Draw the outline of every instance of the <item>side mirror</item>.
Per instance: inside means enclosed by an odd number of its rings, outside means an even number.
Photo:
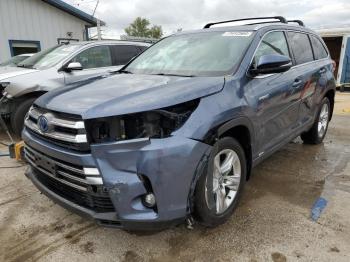
[[[76,62],[71,62],[65,67],[65,71],[70,72],[74,70],[83,70],[83,68],[81,64],[82,63]]]
[[[291,68],[292,64],[291,60],[289,57],[282,55],[278,55],[272,54],[270,55],[265,55],[261,56],[255,69],[251,69],[250,72],[254,75],[262,74],[266,74],[279,73],[287,71]]]

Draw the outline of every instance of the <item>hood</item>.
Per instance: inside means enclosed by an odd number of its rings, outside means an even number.
[[[29,69],[17,67],[10,67],[4,66],[6,67],[0,67],[0,81],[5,80],[6,80],[9,78],[21,75],[37,72],[38,70],[33,69]]]
[[[52,91],[39,98],[36,102],[38,106],[46,108],[50,110],[80,115],[85,119],[95,118],[134,113],[156,109],[178,104],[218,92],[224,87],[224,77],[189,77],[167,76],[148,75],[132,74],[118,74],[112,76],[99,78]]]
[[[24,69],[23,73],[17,74],[7,78],[2,81],[11,83],[6,87],[5,91],[14,98],[17,97],[23,96],[23,95],[37,91],[42,91],[46,92],[62,86],[64,85],[64,74],[57,74],[57,69],[53,67],[48,69],[42,70]],[[3,76],[0,74],[0,78]]]

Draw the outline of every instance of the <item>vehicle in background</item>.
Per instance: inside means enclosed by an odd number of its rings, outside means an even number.
[[[0,63],[0,67],[6,67],[4,66],[11,67],[16,67],[18,64],[19,63],[30,57],[35,54],[23,54],[15,56],[8,60],[2,63]]]
[[[344,28],[322,29],[316,31],[320,35],[327,46],[330,53],[331,58],[335,61],[336,66],[334,74],[335,74],[337,87],[341,90],[344,90],[346,87],[349,91],[350,85],[350,27]]]
[[[59,91],[50,92],[36,100],[27,117],[22,135],[25,145],[25,154],[31,168],[25,173],[39,189],[55,201],[71,210],[94,219],[100,224],[133,230],[158,229],[186,221],[192,225],[193,218],[205,226],[214,227],[227,221],[237,206],[246,181],[250,176],[252,168],[298,136],[307,144],[318,144],[323,141],[332,115],[335,95],[334,64],[323,41],[315,32],[301,25],[292,25],[284,17],[272,17],[279,22],[268,22],[269,16],[262,23],[225,27],[210,27],[224,22],[207,24],[203,30],[178,33],[161,40],[133,60],[118,72],[102,79],[92,79],[78,86],[69,86]]]
[[[119,69],[133,58],[150,46],[148,43],[123,41],[92,41],[57,45],[44,51],[38,53],[20,63],[15,67],[0,69],[0,116],[10,119],[11,127],[15,134],[20,135],[23,125],[25,115],[35,99],[47,92],[66,85],[93,77],[104,75]]]

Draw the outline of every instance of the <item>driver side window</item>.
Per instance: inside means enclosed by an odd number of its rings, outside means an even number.
[[[253,68],[256,68],[258,62],[261,56],[266,55],[275,54],[282,55],[290,57],[290,56],[286,39],[284,33],[280,31],[275,31],[269,33],[265,35],[260,43],[259,47],[258,47],[253,60]]]
[[[73,58],[71,62],[78,62],[82,65],[83,69],[88,69],[113,66],[112,65],[112,60],[109,46],[96,46],[83,51]]]

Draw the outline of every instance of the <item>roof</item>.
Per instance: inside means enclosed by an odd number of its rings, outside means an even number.
[[[214,32],[239,31],[257,31],[263,29],[285,29],[298,30],[311,33],[313,31],[306,27],[295,25],[280,23],[262,23],[258,24],[249,24],[245,25],[229,26],[220,26],[212,27],[204,29],[195,30],[178,32],[176,35],[195,33],[210,32],[210,31]]]
[[[128,45],[143,46],[147,46],[147,47],[151,45],[152,44],[138,41],[133,41],[115,40],[102,40],[98,41],[85,41],[73,42],[69,44],[76,45],[89,45],[102,44],[100,45],[107,44],[113,44]]]
[[[97,19],[91,15],[88,14],[77,8],[76,8],[61,0],[42,0],[42,1],[55,7],[76,17],[94,26],[97,26]],[[103,26],[106,24],[105,22],[100,20],[100,25]]]

